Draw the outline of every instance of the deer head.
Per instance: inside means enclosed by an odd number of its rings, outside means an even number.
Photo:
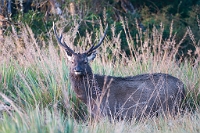
[[[58,42],[62,48],[63,47],[65,49],[67,57],[71,64],[70,67],[70,72],[76,75],[83,75],[81,76],[88,74],[92,74],[92,71],[90,65],[89,67],[89,62],[93,60],[96,56],[96,50],[102,43],[106,35],[107,30],[108,26],[109,25],[107,25],[103,35],[97,45],[95,45],[93,44],[86,52],[82,53],[77,53],[72,50],[64,41],[62,43],[62,33],[59,37],[56,30],[56,27],[53,23],[53,27],[54,33]]]

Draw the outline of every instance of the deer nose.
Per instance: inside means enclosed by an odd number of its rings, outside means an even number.
[[[76,75],[81,75],[83,73],[82,69],[78,66],[74,68],[74,71]]]

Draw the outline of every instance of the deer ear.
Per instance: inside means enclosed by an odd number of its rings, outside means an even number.
[[[89,62],[93,60],[94,60],[94,59],[96,56],[96,51],[95,51],[91,53],[89,53],[87,54],[87,58]]]
[[[70,51],[65,50],[66,52],[67,57],[69,61],[72,61],[72,53],[68,52]]]

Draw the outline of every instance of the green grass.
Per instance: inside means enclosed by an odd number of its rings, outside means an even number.
[[[141,40],[138,41],[143,44],[138,48],[133,47],[134,40],[127,34],[127,39],[130,43],[129,48],[135,51],[135,57],[131,57],[127,58],[125,54],[121,51],[116,49],[120,43],[120,39],[114,38],[106,39],[100,49],[97,58],[91,64],[94,73],[118,76],[127,76],[145,73],[162,72],[167,73],[179,78],[184,82],[187,93],[187,97],[185,100],[185,114],[179,115],[174,118],[157,117],[144,119],[137,121],[134,120],[130,122],[123,121],[115,122],[110,122],[106,117],[101,119],[100,121],[90,121],[90,119],[82,120],[83,117],[87,114],[86,109],[75,97],[73,90],[70,89],[70,82],[68,78],[68,63],[65,57],[64,51],[55,45],[55,39],[50,37],[47,48],[40,48],[38,44],[47,43],[36,39],[29,27],[24,26],[22,30],[22,34],[21,38],[26,48],[23,49],[23,53],[18,52],[19,41],[17,36],[5,36],[5,44],[2,48],[2,52],[0,56],[0,74],[1,78],[0,87],[0,132],[7,133],[21,132],[22,133],[48,132],[57,133],[63,132],[86,133],[97,133],[114,132],[118,133],[123,132],[142,132],[146,133],[149,132],[200,132],[199,120],[200,116],[199,110],[200,92],[200,65],[198,60],[195,65],[187,61],[180,63],[176,60],[175,56],[177,49],[170,51],[169,44],[173,47],[173,37],[168,40],[156,40],[155,36],[161,35],[163,33],[152,33],[155,38],[149,38],[141,34]],[[71,45],[68,36],[64,35],[66,43]],[[74,49],[83,49],[87,46],[86,41],[82,46]],[[108,56],[107,47],[111,50],[112,54]],[[113,48],[113,41],[119,42]],[[80,38],[80,40],[85,40],[85,38]],[[9,45],[10,49],[6,49]],[[7,54],[2,54],[6,51]]]

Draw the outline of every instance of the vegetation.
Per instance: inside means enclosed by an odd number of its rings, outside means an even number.
[[[117,34],[121,32],[120,37],[122,39],[121,44],[122,49],[129,55],[129,51],[127,48],[128,44],[125,33],[121,24],[121,20],[122,16],[127,20],[128,28],[133,39],[135,42],[137,40],[136,36],[137,32],[137,26],[141,28],[143,32],[147,31],[149,36],[155,27],[159,29],[161,22],[164,27],[162,39],[163,38],[165,41],[170,33],[170,27],[173,22],[173,34],[176,34],[175,42],[179,42],[184,35],[188,26],[193,31],[194,39],[197,40],[200,38],[199,30],[200,6],[200,0],[185,0],[165,1],[161,2],[157,0],[151,0],[153,1],[145,0],[140,1],[134,0],[86,0],[87,1],[79,0],[74,0],[76,1],[68,0],[63,1],[59,0],[52,0],[46,1],[40,0],[34,1],[29,0],[22,3],[24,4],[20,4],[21,1],[17,2],[11,2],[12,10],[11,8],[12,13],[10,17],[7,15],[10,24],[14,25],[19,31],[21,29],[21,25],[26,24],[30,27],[35,35],[39,38],[47,41],[49,36],[49,30],[51,29],[53,21],[58,21],[65,20],[62,26],[65,27],[65,31],[69,31],[70,27],[74,26],[74,21],[76,21],[79,26],[79,34],[76,34],[76,45],[80,37],[85,37],[86,31],[93,32],[98,32],[99,26],[99,18],[104,24],[106,23],[111,24],[115,23],[115,29]],[[184,55],[184,57],[188,57],[188,50],[190,50],[193,57],[196,50],[191,39],[187,36],[182,43],[178,53],[177,58],[179,58]],[[60,3],[60,7],[63,13],[58,15],[53,14],[53,11],[55,3],[51,3],[53,1]],[[5,29],[5,33],[8,33],[10,29],[10,25]],[[112,38],[112,33],[110,30],[107,35]],[[134,25],[136,20],[139,25]],[[141,45],[138,42],[137,45]],[[1,9],[0,12],[1,15]]]
[[[99,121],[90,122],[90,118],[84,120],[82,119],[86,113],[83,106],[75,99],[73,92],[70,88],[70,83],[68,79],[68,69],[64,51],[58,47],[52,32],[50,32],[48,43],[48,49],[40,48],[39,44],[47,45],[46,42],[35,38],[31,28],[26,25],[22,27],[20,42],[18,37],[13,34],[17,32],[14,27],[12,33],[4,38],[6,45],[1,46],[1,63],[0,67],[1,79],[0,89],[1,105],[1,112],[0,131],[3,132],[198,132],[200,128],[198,123],[199,119],[199,102],[200,98],[199,91],[200,86],[199,77],[200,73],[199,60],[195,59],[195,63],[191,65],[188,61],[183,62],[179,62],[175,55],[180,45],[175,43],[173,31],[171,31],[168,40],[162,40],[163,26],[158,29],[154,28],[151,37],[141,34],[137,34],[138,38],[136,42],[142,44],[134,54],[128,58],[126,54],[122,51],[120,46],[121,42],[120,34],[115,33],[115,23],[109,27],[113,35],[111,38],[107,37],[99,51],[98,58],[91,64],[95,74],[96,73],[119,76],[123,76],[134,75],[144,73],[162,72],[171,74],[179,78],[184,82],[187,93],[187,97],[184,103],[184,115],[178,115],[174,118],[170,117],[145,118],[139,122],[134,120],[130,122],[122,121],[112,123],[104,117]],[[95,36],[95,40],[99,39],[99,34],[94,35],[91,33],[87,33],[86,37],[79,38],[79,42],[83,46],[70,46],[75,49],[84,50],[92,39],[92,36]],[[135,42],[127,31],[125,35],[129,46],[130,52],[136,48],[132,45]],[[75,34],[76,30],[71,30],[63,35],[67,44],[71,45],[71,34]],[[22,52],[17,52],[19,43],[24,43],[25,47]],[[185,34],[192,37],[192,32],[189,28]],[[123,28],[124,32],[127,28],[125,24],[127,22],[122,20]],[[103,31],[103,27],[100,22],[100,31]],[[112,54],[108,54],[108,47]],[[137,33],[141,33],[140,28]],[[78,26],[74,23],[75,28]],[[170,29],[173,30],[172,24]],[[185,40],[185,36],[181,39]],[[196,57],[200,56],[198,53]],[[55,24],[59,25],[60,22]]]
[[[139,14],[144,15],[149,15],[140,20],[145,26],[145,31],[140,26],[140,21],[131,17],[119,17],[119,21],[114,21],[111,13],[115,8],[108,6],[99,14],[95,12],[86,14],[82,18],[78,15],[70,16],[65,8],[66,13],[63,14],[64,18],[56,16],[50,16],[46,22],[38,16],[45,14],[37,14],[35,10],[27,13],[27,19],[25,19],[13,16],[13,21],[18,20],[18,25],[12,23],[5,31],[3,43],[0,43],[0,132],[6,133],[15,132],[50,132],[54,133],[61,132],[89,132],[93,133],[114,132],[199,132],[200,128],[199,123],[200,113],[199,109],[200,105],[200,68],[199,25],[200,23],[198,13],[188,9],[191,14],[184,18],[193,24],[184,25],[178,24],[176,20],[165,18],[161,19],[160,15],[165,14],[164,9],[159,12],[152,11],[152,14],[148,14],[150,6],[145,6],[144,10],[139,10]],[[65,53],[57,44],[52,29],[52,21],[54,21],[61,33],[64,30],[63,36],[65,41],[69,46],[77,51],[83,51],[88,48],[91,44],[96,43],[104,30],[106,23],[110,24],[107,36],[98,52],[98,57],[91,63],[94,73],[119,76],[124,76],[135,75],[145,73],[161,72],[170,74],[180,79],[184,82],[187,95],[183,105],[183,114],[179,114],[175,117],[161,117],[145,118],[139,121],[134,120],[130,122],[122,121],[114,122],[104,118],[98,121],[91,121],[90,117],[86,118],[87,114],[85,107],[76,99],[74,94],[70,87],[70,83],[68,79],[68,63],[65,57]],[[187,49],[183,52],[187,55],[183,55],[180,49],[188,43],[191,45],[193,49]],[[160,21],[153,20],[151,16],[156,16]],[[176,13],[172,13],[172,17],[177,18]],[[150,22],[151,24],[145,24],[145,22]],[[39,25],[44,28],[35,27]],[[31,20],[28,19],[32,15]],[[179,28],[184,30],[176,30]]]

